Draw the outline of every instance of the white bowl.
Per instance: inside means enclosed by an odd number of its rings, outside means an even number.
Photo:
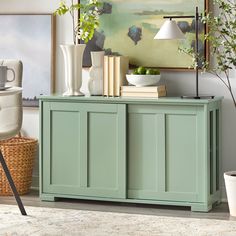
[[[137,87],[141,87],[155,85],[160,81],[161,75],[135,75],[131,74],[129,75],[127,74],[126,76],[127,80],[130,84],[135,85]]]

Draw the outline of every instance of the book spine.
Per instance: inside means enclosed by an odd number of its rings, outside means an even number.
[[[108,92],[108,96],[114,96],[114,69],[115,71],[114,66],[115,68],[114,63],[114,58],[116,57],[112,56],[109,56],[109,72],[108,83],[109,87]]]
[[[153,98],[151,97],[155,98],[162,97],[166,96],[166,91],[162,91],[159,93],[153,92],[149,93],[151,92],[127,92],[121,91],[121,96],[128,97],[144,97]]]
[[[155,92],[155,93],[157,92],[166,91],[166,87],[165,85],[161,85],[159,86],[148,86],[144,87],[128,86],[122,86],[121,90],[125,92]]]
[[[114,96],[121,96],[121,86],[127,84],[126,75],[128,73],[129,65],[128,58],[123,56],[117,56],[116,58],[115,56],[114,77]]]
[[[120,63],[121,59],[122,58],[118,57],[113,58],[115,59],[114,75],[114,96],[120,96],[120,79],[121,81],[120,74],[121,67]]]
[[[121,57],[121,63],[120,61],[121,67],[121,78],[120,89],[121,91],[121,87],[128,84],[128,81],[126,79],[126,74],[128,74],[129,66],[129,58],[127,57]]]
[[[103,96],[108,96],[108,85],[109,87],[108,81],[109,73],[109,69],[108,62],[109,64],[108,59],[109,59],[108,56],[104,56],[104,68],[103,83]]]

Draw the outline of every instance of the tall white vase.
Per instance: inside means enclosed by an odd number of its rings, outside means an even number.
[[[82,63],[84,50],[86,45],[84,44],[80,44],[76,45],[62,45],[60,46],[62,50],[64,58],[65,70],[65,76],[66,92],[63,93],[63,96],[82,96],[84,95],[80,90],[82,83]]]
[[[103,73],[104,55],[104,51],[96,51],[92,52],[91,51],[92,66],[89,71],[89,76],[88,89],[90,93],[90,95],[102,95],[103,93]]]

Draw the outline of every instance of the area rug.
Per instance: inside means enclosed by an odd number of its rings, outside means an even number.
[[[211,220],[207,219],[180,218],[176,217],[163,217],[159,216],[118,213],[94,211],[74,210],[57,209],[53,208],[31,207],[25,207],[29,216],[21,216],[17,207],[16,206],[0,205],[0,236],[16,236],[20,235],[25,236],[105,236],[236,236],[236,221]]]

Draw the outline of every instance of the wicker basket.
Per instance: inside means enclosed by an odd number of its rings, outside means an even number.
[[[18,137],[14,137],[10,139],[6,140],[0,141],[0,148],[2,153],[10,172],[17,189],[20,195],[28,193],[32,182],[32,174],[37,147],[37,140],[30,138],[22,137],[19,135]],[[0,164],[0,196],[6,196],[13,195],[9,184],[4,171],[3,170]]]

